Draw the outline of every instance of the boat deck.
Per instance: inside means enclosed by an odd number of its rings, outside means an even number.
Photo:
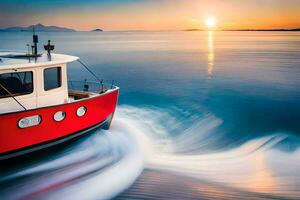
[[[69,102],[72,102],[80,100],[89,98],[94,97],[100,95],[99,93],[91,92],[82,91],[74,90],[69,90],[68,92],[69,98]]]

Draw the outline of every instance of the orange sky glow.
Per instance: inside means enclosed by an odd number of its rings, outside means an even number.
[[[96,28],[101,28],[107,30],[173,30],[196,29],[207,29],[205,22],[205,18],[213,16],[217,22],[214,28],[218,30],[231,29],[263,29],[286,28],[300,28],[300,0],[254,0],[250,1],[242,0],[168,0],[143,0],[139,1],[129,1],[129,3],[110,4],[103,6],[101,4],[83,4],[79,6],[60,7],[49,12],[27,13],[20,13],[10,17],[15,18],[11,25],[27,25],[37,23],[42,23],[48,25],[54,25],[68,27],[80,30],[90,30]],[[5,24],[0,17],[0,25],[4,26],[8,26],[11,24]],[[10,14],[2,14],[7,17]],[[20,18],[19,22],[17,17]]]

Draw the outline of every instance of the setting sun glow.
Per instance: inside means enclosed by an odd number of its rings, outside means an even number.
[[[78,1],[62,0],[50,1],[42,0],[38,1],[34,0],[1,0],[0,6],[1,10],[0,15],[0,29],[15,26],[26,26],[38,23],[46,25],[52,25],[70,28],[82,31],[88,31],[100,28],[104,30],[128,30],[159,31],[163,30],[174,31],[195,29],[204,30],[246,30],[269,29],[296,29],[300,28],[300,0],[219,0],[196,0],[192,1],[182,0],[154,0],[156,1],[142,0],[137,1],[129,0],[103,0],[99,1],[93,0]],[[23,4],[27,6],[20,6]]]
[[[206,18],[205,20],[205,24],[207,27],[208,28],[214,28],[216,25],[216,21],[215,17],[211,17],[213,16]]]

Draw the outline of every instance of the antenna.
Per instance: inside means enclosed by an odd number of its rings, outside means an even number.
[[[38,39],[38,35],[35,34],[35,27],[33,24],[33,44],[34,42],[33,49],[33,55],[36,56],[37,56],[37,47]]]
[[[26,44],[28,52],[28,55],[30,55],[30,45],[28,44]]]

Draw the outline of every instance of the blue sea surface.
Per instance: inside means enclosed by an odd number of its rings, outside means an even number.
[[[119,105],[110,131],[99,130],[56,154],[25,165],[3,173],[0,179],[0,193],[9,199],[29,197],[37,198],[42,197],[51,198],[64,196],[72,191],[75,197],[87,197],[93,199],[112,198],[124,191],[118,199],[140,199],[146,196],[153,199],[166,199],[167,185],[161,184],[170,181],[155,180],[155,173],[171,173],[165,177],[181,176],[195,179],[208,187],[207,182],[222,187],[223,193],[215,189],[208,192],[219,192],[220,196],[202,196],[203,199],[218,198],[228,198],[225,191],[238,190],[231,198],[300,198],[300,149],[300,32],[236,32],[224,31],[204,32],[73,32],[39,32],[39,45],[46,44],[49,38],[55,46],[55,52],[78,56],[86,64],[100,77],[109,83],[113,80],[120,88]],[[31,33],[21,32],[0,32],[0,50],[26,51],[26,44],[31,42]],[[95,80],[80,64],[75,62],[69,65],[68,75],[70,80]],[[79,181],[72,181],[59,187],[50,188],[47,177],[51,176],[51,185],[57,183],[60,176],[66,169],[73,169],[74,173],[63,181],[76,177]],[[45,185],[35,191],[24,186],[30,182]],[[155,191],[146,191],[150,183],[163,185]],[[110,159],[106,175],[103,165],[98,163],[106,159]],[[87,172],[77,172],[79,166]],[[88,157],[83,156],[86,151],[91,151]],[[180,190],[179,186],[175,184],[173,190]],[[182,183],[181,178],[177,178],[178,184]],[[115,189],[106,189],[111,184]],[[94,167],[93,174],[87,173]],[[182,198],[188,198],[183,191]],[[78,160],[77,154],[83,158]],[[88,189],[83,187],[94,185]],[[201,191],[202,195],[209,191]],[[146,177],[144,181],[138,181]]]

